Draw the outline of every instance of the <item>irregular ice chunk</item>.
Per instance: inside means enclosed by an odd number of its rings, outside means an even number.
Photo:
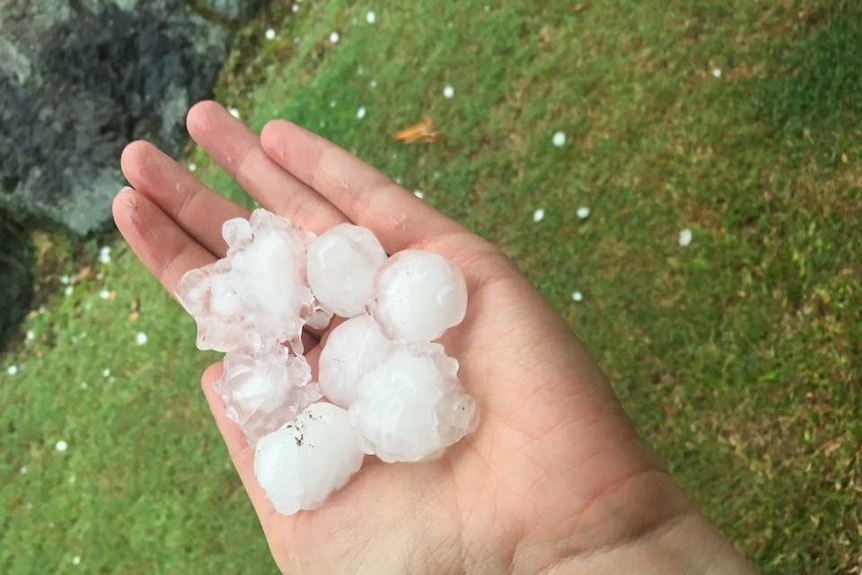
[[[312,383],[310,367],[304,356],[293,356],[284,346],[276,345],[270,348],[252,352],[236,351],[229,352],[225,355],[223,376],[213,387],[222,396],[228,418],[238,424],[245,434],[250,446],[254,446],[260,438],[278,429],[291,421],[303,410],[321,397],[319,387]]]
[[[323,306],[332,310],[338,315],[344,317],[353,317],[363,312],[373,297],[374,279],[377,270],[386,260],[385,251],[371,231],[365,228],[350,224],[341,224],[332,228],[311,242],[308,248],[308,278],[312,291]]]
[[[434,253],[415,250],[404,250],[394,255],[380,268],[376,280],[376,300],[374,315],[386,334],[394,340],[404,342],[417,342],[437,339],[449,328],[461,322],[465,316],[467,303],[467,289],[463,274],[444,257]]]
[[[345,408],[350,406],[357,396],[357,384],[363,375],[381,363],[395,345],[384,336],[376,322],[369,315],[361,315],[348,320],[331,331],[319,358],[319,374],[318,378],[321,390],[330,401]]]
[[[445,354],[441,345],[425,343],[400,346],[390,354],[382,364],[364,376],[358,386],[359,396],[349,409],[351,418],[365,441],[362,447],[385,462],[416,461],[433,457],[468,433],[474,426],[476,415],[475,401],[463,392],[456,375],[458,362]]]
[[[314,403],[299,415],[294,422],[261,439],[256,448],[254,464],[256,478],[278,513],[290,515],[301,509],[312,509],[321,505],[330,493],[343,486],[361,466],[364,455],[360,447],[359,438],[351,426],[349,415],[342,408],[326,403]]]
[[[305,247],[313,236],[296,228],[290,221],[258,208],[247,221],[241,218],[229,220],[223,226],[223,235],[229,246],[227,257],[208,266],[190,271],[177,283],[176,293],[180,302],[198,323],[198,348],[222,351],[251,347],[259,348],[288,340],[301,352],[300,331],[315,307],[311,291],[305,279]]]

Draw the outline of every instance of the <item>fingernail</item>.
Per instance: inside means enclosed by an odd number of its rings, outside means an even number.
[[[137,204],[134,191],[131,187],[125,186],[120,189],[117,195],[118,201],[127,207],[132,209],[136,208]]]

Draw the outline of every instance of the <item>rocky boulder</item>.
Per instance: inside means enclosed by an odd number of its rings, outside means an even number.
[[[228,30],[203,16],[206,11],[185,0],[0,0],[0,207],[20,224],[65,228],[81,236],[110,223],[110,200],[124,182],[117,163],[124,144],[141,137],[152,141],[171,154],[179,154],[187,141],[183,117],[192,102],[208,97],[227,54]],[[258,0],[228,2],[211,0],[209,8],[231,18],[246,16],[258,7]]]

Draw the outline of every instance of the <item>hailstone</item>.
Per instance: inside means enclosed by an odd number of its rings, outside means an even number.
[[[364,455],[360,447],[359,438],[351,425],[349,416],[345,410],[331,403],[313,403],[292,422],[264,437],[257,444],[254,461],[255,476],[276,510],[283,514],[292,514],[300,510],[313,509],[320,506],[330,493],[343,486],[361,466]]]
[[[308,247],[308,278],[311,289],[323,306],[343,317],[351,317],[361,314],[372,301],[375,275],[378,269],[386,260],[386,253],[376,237],[366,228],[346,223],[335,226],[312,241]]]
[[[378,271],[376,282],[376,302],[373,313],[375,318],[389,337],[399,342],[416,342],[436,340],[449,328],[461,322],[466,315],[467,291],[464,275],[443,256],[429,252],[409,249],[394,254]]]

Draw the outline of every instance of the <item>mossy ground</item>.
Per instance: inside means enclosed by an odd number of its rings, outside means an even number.
[[[239,33],[231,60],[221,76],[217,97],[258,130],[268,118],[288,117],[350,149],[476,232],[501,245],[568,321],[601,363],[643,435],[710,518],[766,573],[859,573],[862,569],[862,233],[862,138],[862,6],[853,1],[793,0],[777,3],[730,0],[503,3],[400,0],[366,5],[344,2],[272,4]],[[0,359],[0,478],[0,572],[263,573],[274,570],[261,534],[197,388],[199,373],[213,357],[194,350],[193,325],[113,235],[80,247],[54,236],[39,236],[41,311],[31,314],[13,351]],[[409,146],[392,141],[391,133],[427,116],[442,134],[435,144]],[[199,150],[187,155],[205,181],[242,202],[242,194]],[[112,263],[98,263],[97,247],[112,245]],[[686,227],[694,233],[690,247],[678,246],[678,233]],[[550,142],[558,129],[568,136],[562,149]],[[60,275],[71,277],[72,293],[64,296]],[[575,215],[581,205],[592,209],[585,221]],[[546,212],[539,224],[531,218],[538,207]],[[136,345],[137,332],[147,333],[147,344]],[[68,451],[55,451],[58,440],[68,441]]]

